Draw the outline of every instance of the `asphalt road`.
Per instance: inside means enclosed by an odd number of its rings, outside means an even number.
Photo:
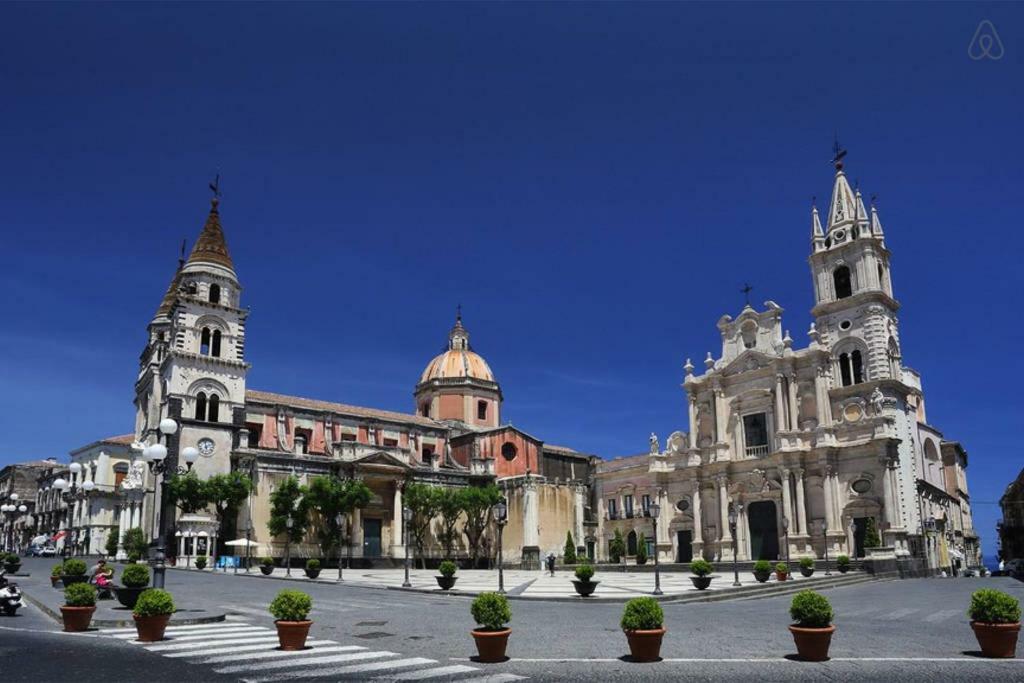
[[[231,644],[245,644],[245,634],[267,635],[274,622],[265,608],[279,589],[301,587],[314,599],[312,638],[335,650],[334,660],[378,661],[386,657],[398,657],[436,672],[453,671],[427,680],[468,680],[487,675],[510,681],[513,675],[539,680],[652,680],[684,677],[700,679],[847,680],[1024,680],[1024,660],[994,661],[977,658],[977,645],[965,614],[972,590],[994,586],[1024,599],[1024,584],[1010,579],[930,579],[874,582],[823,591],[833,603],[837,628],[829,663],[813,664],[795,660],[788,615],[790,597],[664,606],[667,630],[661,663],[637,664],[622,660],[628,650],[618,623],[622,607],[616,604],[514,601],[508,663],[484,666],[469,660],[476,653],[468,631],[473,627],[468,598],[205,573],[168,571],[167,585],[179,602],[223,606],[232,621],[223,628],[241,631]],[[12,680],[54,680],[67,675],[67,662],[76,662],[109,680],[180,680],[192,675],[211,680],[251,680],[287,674],[273,659],[256,671],[238,670],[218,679],[215,670],[254,668],[253,664],[186,663],[206,660],[186,654],[173,658],[112,637],[76,637],[52,632],[59,627],[33,609],[21,616],[0,622],[0,674]],[[302,678],[319,673],[322,680],[370,678],[369,670],[353,672],[349,661],[328,661],[302,670]],[[48,563],[25,563],[38,576],[20,582],[30,590],[40,590]]]

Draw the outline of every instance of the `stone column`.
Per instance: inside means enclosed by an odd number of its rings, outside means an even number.
[[[782,487],[782,495],[783,515],[788,521],[791,535],[796,529],[796,521],[793,514],[791,489],[790,488],[790,470],[786,468],[779,469]]]
[[[539,525],[538,495],[536,483],[532,481],[531,475],[527,475],[523,488],[523,538],[522,559],[523,569],[540,569]]]
[[[726,443],[728,426],[727,425],[727,405],[725,399],[725,391],[720,387],[714,387],[715,405],[716,430],[715,439],[715,443]]]
[[[798,525],[798,534],[805,536],[808,534],[807,514],[806,515],[805,489],[804,470],[801,468],[794,468],[793,473],[796,478],[796,501]]]
[[[701,557],[703,544],[702,507],[700,488],[701,488],[701,479],[695,479],[695,491],[692,497],[693,535],[691,545],[694,559]]]
[[[894,526],[893,515],[892,517],[893,507],[893,503],[891,483],[892,474],[890,470],[888,456],[883,456],[879,458],[882,468],[882,482],[884,506],[884,512],[883,519],[890,527]]]
[[[574,486],[574,542],[577,548],[585,546],[584,539],[584,503],[585,505],[584,495],[586,488],[580,485]]]
[[[787,429],[785,417],[785,413],[783,393],[783,374],[780,373],[776,375],[774,390],[775,397],[776,431],[783,431]]]
[[[690,395],[688,400],[689,426],[688,442],[690,450],[696,448],[697,444],[697,434],[698,430],[696,405],[697,401],[695,396]]]
[[[826,427],[832,424],[831,408],[828,396],[828,386],[825,366],[819,366],[816,371],[815,380],[816,406],[816,414],[819,427]]]
[[[836,527],[831,481],[833,471],[831,466],[826,466],[823,470],[823,488],[826,517],[826,533],[831,533]]]
[[[363,529],[361,521],[361,510],[357,508],[352,511],[351,526],[350,534],[352,547],[352,557],[363,557],[363,541],[364,543]]]
[[[832,500],[834,508],[834,513],[833,518],[835,521],[834,531],[841,532],[842,516],[842,502],[839,489],[838,474],[837,470],[834,470],[831,478],[832,486]]]
[[[403,509],[403,492],[401,484],[396,482],[393,499],[392,533],[391,544],[391,557],[395,559],[404,559],[404,543],[403,528],[404,520],[402,515]]]
[[[797,390],[797,375],[794,373],[789,375],[788,380],[789,413],[790,419],[790,430],[799,430],[799,412]]]
[[[736,525],[737,534],[738,560],[743,561],[749,560],[751,551],[750,542],[747,505],[745,503],[739,510],[737,516],[737,527]]]
[[[719,524],[720,530],[719,539],[722,544],[722,557],[725,553],[725,546],[731,543],[732,538],[728,523],[728,493],[727,491],[728,479],[727,475],[721,474],[716,477],[716,481],[718,485],[719,499],[719,511],[720,517]]]

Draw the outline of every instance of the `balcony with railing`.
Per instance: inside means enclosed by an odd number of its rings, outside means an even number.
[[[768,444],[762,444],[758,445],[749,445],[745,447],[745,453],[747,458],[758,458],[767,456],[769,452],[769,448]]]

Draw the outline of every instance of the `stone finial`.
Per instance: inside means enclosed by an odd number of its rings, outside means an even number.
[[[693,375],[694,366],[693,365],[690,358],[687,358],[684,366],[683,367],[685,373],[688,378]]]
[[[713,368],[715,362],[710,351],[708,351],[706,359],[705,357],[704,363],[707,369],[710,370]]]
[[[819,343],[819,334],[817,330],[814,322],[812,322],[808,331],[808,335],[811,341],[811,346],[816,347]]]

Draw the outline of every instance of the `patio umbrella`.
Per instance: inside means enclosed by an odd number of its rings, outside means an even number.
[[[253,546],[258,546],[258,543],[244,538],[241,538],[226,542],[224,545],[232,547],[245,547],[246,545]]]

